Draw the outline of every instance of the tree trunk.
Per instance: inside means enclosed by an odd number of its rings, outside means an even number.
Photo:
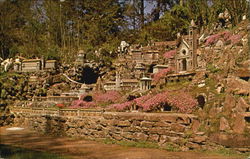
[[[140,17],[141,21],[141,29],[143,27],[144,23],[144,0],[141,0],[140,5],[140,15],[141,19]]]

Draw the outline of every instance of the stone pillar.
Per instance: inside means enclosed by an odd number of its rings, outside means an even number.
[[[151,89],[151,83],[152,79],[150,78],[144,77],[140,79],[140,89],[145,91]]]

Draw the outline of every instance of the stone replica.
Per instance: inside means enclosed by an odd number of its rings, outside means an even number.
[[[76,62],[75,60],[75,65],[83,66],[85,63],[86,59],[86,55],[83,50],[80,50],[77,55]]]
[[[4,71],[7,72],[13,62],[12,63],[12,58],[8,59],[7,59],[2,62],[1,61],[1,66],[5,67],[4,68]]]
[[[45,70],[55,70],[57,67],[57,61],[55,60],[47,60],[45,61],[43,57],[40,60],[39,58],[35,59],[24,59],[19,57],[15,59],[14,66],[14,71],[19,72],[35,72]]]

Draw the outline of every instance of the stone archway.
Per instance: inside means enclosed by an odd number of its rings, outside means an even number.
[[[203,95],[199,95],[196,97],[198,104],[198,106],[202,108],[203,109],[205,105],[206,101],[206,99]]]
[[[182,65],[182,71],[186,71],[187,69],[187,60],[185,59],[183,59],[181,63]]]

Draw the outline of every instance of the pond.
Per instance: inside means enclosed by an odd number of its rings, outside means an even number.
[[[15,147],[7,145],[0,144],[0,159],[68,159],[70,158],[54,154],[43,152],[37,151]]]

